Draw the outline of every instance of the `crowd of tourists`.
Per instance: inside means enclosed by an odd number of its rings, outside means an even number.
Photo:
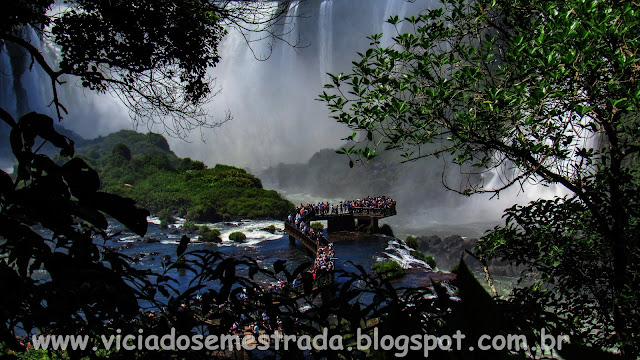
[[[317,204],[310,204],[304,205],[302,204],[296,208],[296,218],[298,215],[303,219],[310,215],[335,215],[352,213],[358,209],[389,209],[395,207],[396,201],[387,196],[382,195],[380,196],[368,196],[361,199],[339,201],[337,204],[332,204],[328,202],[321,202]],[[291,222],[294,216],[294,215],[289,216]]]
[[[314,267],[313,274],[315,280],[317,273],[324,271],[330,271],[335,269],[335,259],[336,261],[335,253],[333,247],[333,243],[329,243],[326,247],[324,246],[318,246],[318,249],[316,253],[316,258],[314,263]]]
[[[307,236],[312,239],[312,241],[324,243],[326,240],[323,238],[322,231],[315,231],[311,226],[308,220],[309,213],[303,210],[304,211],[296,211],[296,215],[290,214],[287,220],[289,223],[294,225],[296,229],[303,233],[306,237]]]

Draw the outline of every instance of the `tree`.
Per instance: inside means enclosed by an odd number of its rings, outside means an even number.
[[[118,143],[113,147],[112,151],[112,155],[115,157],[120,157],[126,160],[127,161],[131,161],[132,157],[131,151],[128,146],[123,143]]]
[[[170,281],[168,275],[134,268],[132,259],[108,248],[100,240],[107,240],[108,215],[142,237],[146,232],[148,211],[136,207],[133,200],[100,191],[99,175],[80,158],[74,158],[74,141],[56,131],[51,117],[33,112],[15,116],[0,108],[0,119],[10,127],[9,145],[18,162],[13,177],[0,169],[0,275],[4,281],[0,287],[5,295],[0,302],[0,343],[14,350],[25,350],[18,337],[38,332],[81,335],[88,335],[92,341],[114,329],[135,333],[139,329],[165,331],[168,324],[187,332],[193,331],[195,317],[186,316],[179,306],[183,299],[194,300],[195,292],[203,287],[202,280],[182,294],[166,284]],[[169,133],[180,136],[196,126],[218,126],[206,118],[200,107],[213,93],[206,71],[219,61],[218,46],[225,33],[224,24],[242,24],[243,19],[253,21],[253,31],[266,31],[287,12],[288,4],[255,1],[253,5],[235,6],[232,2],[186,1],[119,1],[77,0],[55,8],[52,0],[10,2],[0,17],[0,37],[3,47],[23,52],[31,58],[31,66],[41,67],[52,83],[52,103],[60,121],[67,110],[58,97],[58,87],[73,77],[79,77],[83,86],[99,92],[112,91],[129,107],[134,121],[150,124],[160,122]],[[43,37],[59,45],[61,52],[58,63],[49,63],[33,39],[22,38],[20,29],[29,26]],[[39,151],[45,142],[60,150],[61,165]],[[224,272],[228,298],[232,284],[236,283],[235,265],[233,270]],[[197,256],[194,265],[220,260],[219,255],[207,253],[208,258]],[[162,311],[162,320],[150,319],[146,311],[148,306]],[[71,359],[91,354],[91,349],[68,350]],[[131,155],[127,146],[120,146],[116,153],[130,159]],[[277,8],[256,20],[256,12],[269,7]],[[188,241],[181,241],[177,256],[182,256]],[[219,275],[209,273],[206,281],[216,281]],[[167,262],[167,270],[176,268],[174,263]],[[157,162],[169,163],[165,156]]]
[[[274,25],[286,16],[289,6],[289,2],[249,1],[245,2],[196,0],[187,2],[171,0],[115,1],[83,0],[68,2],[61,6],[54,6],[54,0],[40,0],[32,2],[14,2],[3,13],[0,29],[0,40],[25,51],[49,76],[52,86],[52,104],[56,107],[58,118],[62,119],[67,110],[58,97],[58,86],[73,76],[79,77],[82,85],[98,92],[111,92],[127,106],[135,124],[146,124],[149,129],[155,124],[161,125],[164,131],[174,136],[183,137],[194,128],[218,126],[231,118],[229,113],[220,121],[212,122],[201,106],[216,93],[206,72],[220,61],[218,46],[230,27],[243,32],[256,32],[275,39],[282,39],[281,35],[274,31]],[[44,38],[60,46],[61,56],[58,64],[50,64],[31,39],[24,39],[17,30],[29,25]]]
[[[543,303],[539,310],[564,311],[564,316],[546,319],[564,325],[579,339],[590,345],[617,346],[627,357],[639,352],[637,307],[640,291],[638,230],[638,175],[640,84],[637,77],[640,73],[640,36],[633,30],[639,23],[640,5],[627,1],[470,1],[445,1],[442,8],[429,10],[403,20],[393,16],[388,21],[397,29],[390,46],[382,46],[382,33],[370,36],[373,47],[361,54],[350,74],[334,75],[319,99],[326,102],[335,119],[356,131],[347,139],[362,143],[340,149],[354,161],[371,161],[380,149],[401,149],[406,162],[437,155],[458,165],[468,176],[462,187],[452,185],[443,171],[444,185],[465,195],[482,192],[498,193],[509,186],[523,186],[527,183],[560,184],[571,193],[566,198],[534,203],[507,211],[507,226],[494,231],[480,241],[475,253],[484,258],[503,258],[515,264],[524,263],[531,272],[540,274],[538,283],[516,294],[513,299]],[[489,189],[482,173],[501,173],[502,185]],[[411,29],[402,33],[402,25]]]

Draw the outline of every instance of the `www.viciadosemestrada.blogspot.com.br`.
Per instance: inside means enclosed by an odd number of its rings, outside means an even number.
[[[380,336],[377,327],[369,334],[357,329],[355,336],[350,336],[346,345],[342,335],[329,336],[326,327],[322,333],[314,336],[306,335],[286,335],[276,331],[273,335],[260,334],[257,338],[253,335],[177,335],[174,328],[166,335],[145,335],[143,330],[139,330],[138,334],[123,334],[118,329],[115,335],[101,335],[99,341],[103,349],[132,351],[137,350],[149,351],[162,350],[242,350],[287,350],[295,348],[302,350],[374,350],[395,351],[394,355],[398,357],[406,356],[409,351],[422,351],[424,356],[428,357],[430,351],[438,350],[451,351],[463,351],[463,340],[467,337],[459,330],[451,335],[439,335],[422,334],[394,336],[388,335]],[[541,329],[537,348],[530,345],[525,335],[481,335],[473,345],[466,345],[469,351],[507,350],[514,351],[544,351],[561,350],[563,342],[569,342],[569,335],[554,336]],[[33,348],[47,350],[86,350],[90,348],[95,351],[99,349],[88,335],[33,335],[31,339]]]

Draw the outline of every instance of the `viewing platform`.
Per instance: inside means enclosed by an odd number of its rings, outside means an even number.
[[[334,212],[326,211],[318,212],[314,210],[308,211],[301,220],[308,224],[314,221],[323,220],[327,221],[327,232],[330,233],[340,231],[365,231],[371,233],[375,233],[379,230],[378,223],[379,219],[397,215],[395,205],[384,207],[352,207],[347,210],[340,212]],[[285,220],[285,233],[288,235],[291,242],[297,240],[313,253],[316,253],[318,245],[315,240],[306,235],[291,222]],[[326,246],[328,242],[324,237],[321,237],[319,246]]]
[[[318,244],[312,239],[308,236],[304,234],[300,230],[296,228],[294,224],[285,221],[285,233],[289,236],[290,242],[297,240],[314,254],[317,252]],[[323,236],[319,240],[320,246],[327,246],[328,242]]]

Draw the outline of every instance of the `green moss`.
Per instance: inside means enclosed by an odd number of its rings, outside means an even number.
[[[184,231],[189,232],[193,232],[197,230],[198,230],[198,228],[196,224],[192,221],[191,221],[188,220],[184,222],[183,227]]]
[[[385,261],[376,263],[372,266],[372,270],[376,273],[381,275],[384,279],[390,279],[399,277],[403,276],[407,271],[401,267],[397,262],[389,260],[390,261]]]
[[[244,233],[240,232],[234,232],[229,235],[229,239],[233,241],[241,243],[242,242],[246,239],[246,235]]]
[[[406,245],[413,249],[417,250],[418,249],[418,245],[417,241],[415,237],[410,235],[411,236],[407,236],[407,237],[405,240]]]
[[[424,261],[426,263],[433,269],[436,267],[436,262],[434,258],[432,256],[424,254],[424,253],[418,250],[411,251],[411,255],[417,259]]]
[[[311,228],[316,232],[320,232],[324,229],[324,225],[322,223],[318,222],[314,222],[312,223],[311,224]]]
[[[203,242],[213,242],[217,243],[221,242],[220,235],[220,230],[213,228],[215,229],[209,229],[206,231],[201,233],[199,240]]]

